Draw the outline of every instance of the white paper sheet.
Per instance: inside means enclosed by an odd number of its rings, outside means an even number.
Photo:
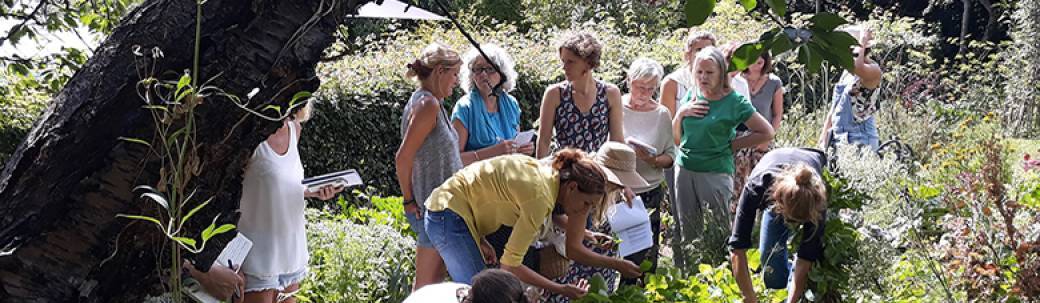
[[[643,202],[640,197],[636,196],[631,207],[624,203],[616,204],[614,213],[609,219],[611,226],[614,231],[622,241],[619,246],[619,254],[623,257],[653,246],[653,235],[650,226],[649,214],[645,207]]]

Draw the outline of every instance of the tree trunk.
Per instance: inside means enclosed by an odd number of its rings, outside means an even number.
[[[137,92],[139,80],[149,72],[134,53],[138,46],[146,53],[154,47],[162,50],[163,56],[157,60],[153,71],[173,73],[173,79],[192,66],[196,10],[194,1],[174,0],[152,0],[134,9],[52,102],[0,173],[0,302],[140,302],[144,296],[161,293],[163,268],[170,268],[165,239],[153,226],[115,217],[119,214],[156,213],[154,205],[135,198],[131,189],[140,184],[156,185],[159,161],[144,146],[118,140],[118,136],[152,139],[154,123]],[[256,87],[260,90],[252,99],[265,101],[250,106],[257,109],[269,103],[285,106],[296,91],[315,91],[320,83],[313,72],[322,52],[333,42],[334,33],[348,11],[353,11],[366,0],[329,1],[319,0],[209,0],[203,5],[199,79],[242,98]],[[243,167],[255,147],[281,124],[253,117],[227,100],[211,97],[196,109],[197,136],[202,172],[192,181],[199,197],[214,197],[209,206],[194,217],[189,227],[193,236],[218,214],[226,222],[236,223]],[[227,239],[210,244],[201,256],[190,256],[203,265],[210,264]]]
[[[971,9],[972,7],[971,0],[960,0],[963,4],[962,19],[961,21],[960,42],[958,54],[965,54],[967,50],[968,42],[967,40],[969,32],[968,28],[971,17]]]

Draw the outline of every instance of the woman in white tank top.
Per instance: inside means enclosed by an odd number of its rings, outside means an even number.
[[[303,109],[283,121],[283,126],[270,136],[255,149],[243,176],[243,190],[240,205],[241,217],[237,227],[239,231],[253,242],[252,248],[241,266],[242,271],[246,277],[244,302],[296,302],[291,296],[299,287],[299,283],[305,276],[309,257],[306,240],[304,210],[306,206],[304,199],[310,197],[328,200],[340,192],[343,188],[326,187],[315,193],[307,192],[302,184],[304,171],[297,146],[301,130],[301,122],[307,119],[312,106],[309,102]],[[282,301],[277,297],[286,298],[288,293],[288,300]]]

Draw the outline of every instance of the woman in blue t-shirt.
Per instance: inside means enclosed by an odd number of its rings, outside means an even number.
[[[465,55],[459,84],[468,93],[456,102],[452,114],[452,124],[459,136],[459,145],[464,165],[504,154],[519,153],[530,155],[534,152],[534,144],[530,142],[522,145],[517,144],[512,140],[519,132],[521,111],[517,100],[507,93],[514,88],[518,75],[515,71],[513,61],[503,48],[494,45],[484,45],[483,50],[492,62],[488,62],[476,49],[469,50]],[[504,79],[500,89],[493,91],[494,87]],[[499,68],[497,71],[492,64]]]
[[[721,51],[714,47],[709,47],[699,51],[694,60],[694,75],[699,89],[688,93],[672,122],[673,132],[678,149],[675,187],[676,199],[672,209],[677,221],[677,239],[673,241],[676,266],[688,270],[687,264],[721,261],[725,258],[725,239],[729,232],[730,219],[729,202],[733,193],[734,151],[768,142],[773,137],[773,129],[744,96],[736,93],[729,85],[730,80],[726,72],[727,61]],[[697,260],[686,250],[693,243],[705,253]],[[735,138],[737,125],[746,124],[751,133],[746,136]],[[703,260],[705,256],[718,260]],[[706,218],[705,212],[710,212],[711,216]],[[703,239],[701,243],[694,242]]]

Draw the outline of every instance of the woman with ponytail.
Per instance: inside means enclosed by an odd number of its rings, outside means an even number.
[[[527,284],[572,298],[584,296],[586,290],[580,286],[553,282],[521,264],[524,254],[545,226],[555,207],[559,206],[570,219],[565,229],[567,234],[566,251],[568,257],[576,262],[619,270],[626,276],[640,276],[639,266],[629,261],[599,255],[582,248],[586,220],[601,221],[605,218],[605,211],[623,186],[627,186],[613,173],[595,162],[582,151],[575,149],[563,149],[550,160],[539,160],[523,155],[506,155],[471,164],[454,175],[434,191],[426,202],[425,227],[433,244],[445,262],[449,273],[454,281],[469,284],[476,274],[485,269],[485,264],[501,263],[501,268],[513,274]],[[504,225],[513,229],[500,260],[484,238]]]
[[[396,173],[404,201],[404,211],[411,227],[417,236],[416,265],[416,274],[413,286],[413,291],[425,285],[436,283],[444,280],[444,263],[430,242],[422,221],[423,210],[422,205],[433,190],[463,166],[458,147],[458,136],[449,122],[449,116],[442,106],[444,98],[451,95],[452,91],[457,84],[462,61],[458,53],[443,44],[433,43],[423,49],[419,59],[407,65],[408,69],[406,76],[417,82],[417,88],[404,108],[400,127],[403,140],[396,154]]]
[[[793,280],[793,287],[789,289],[787,302],[798,302],[805,291],[811,266],[823,256],[822,241],[826,219],[827,194],[822,175],[826,162],[826,155],[820,150],[797,148],[780,148],[767,153],[752,171],[742,191],[733,225],[733,232],[728,242],[732,267],[738,285],[744,296],[744,302],[757,302],[748,267],[746,250],[751,247],[751,238],[757,212],[763,209],[759,245],[762,265],[768,267],[763,271],[763,279],[768,289],[786,289],[789,280]],[[795,258],[793,276],[788,258],[787,240],[791,235],[787,225],[800,225],[802,230],[802,240]]]

